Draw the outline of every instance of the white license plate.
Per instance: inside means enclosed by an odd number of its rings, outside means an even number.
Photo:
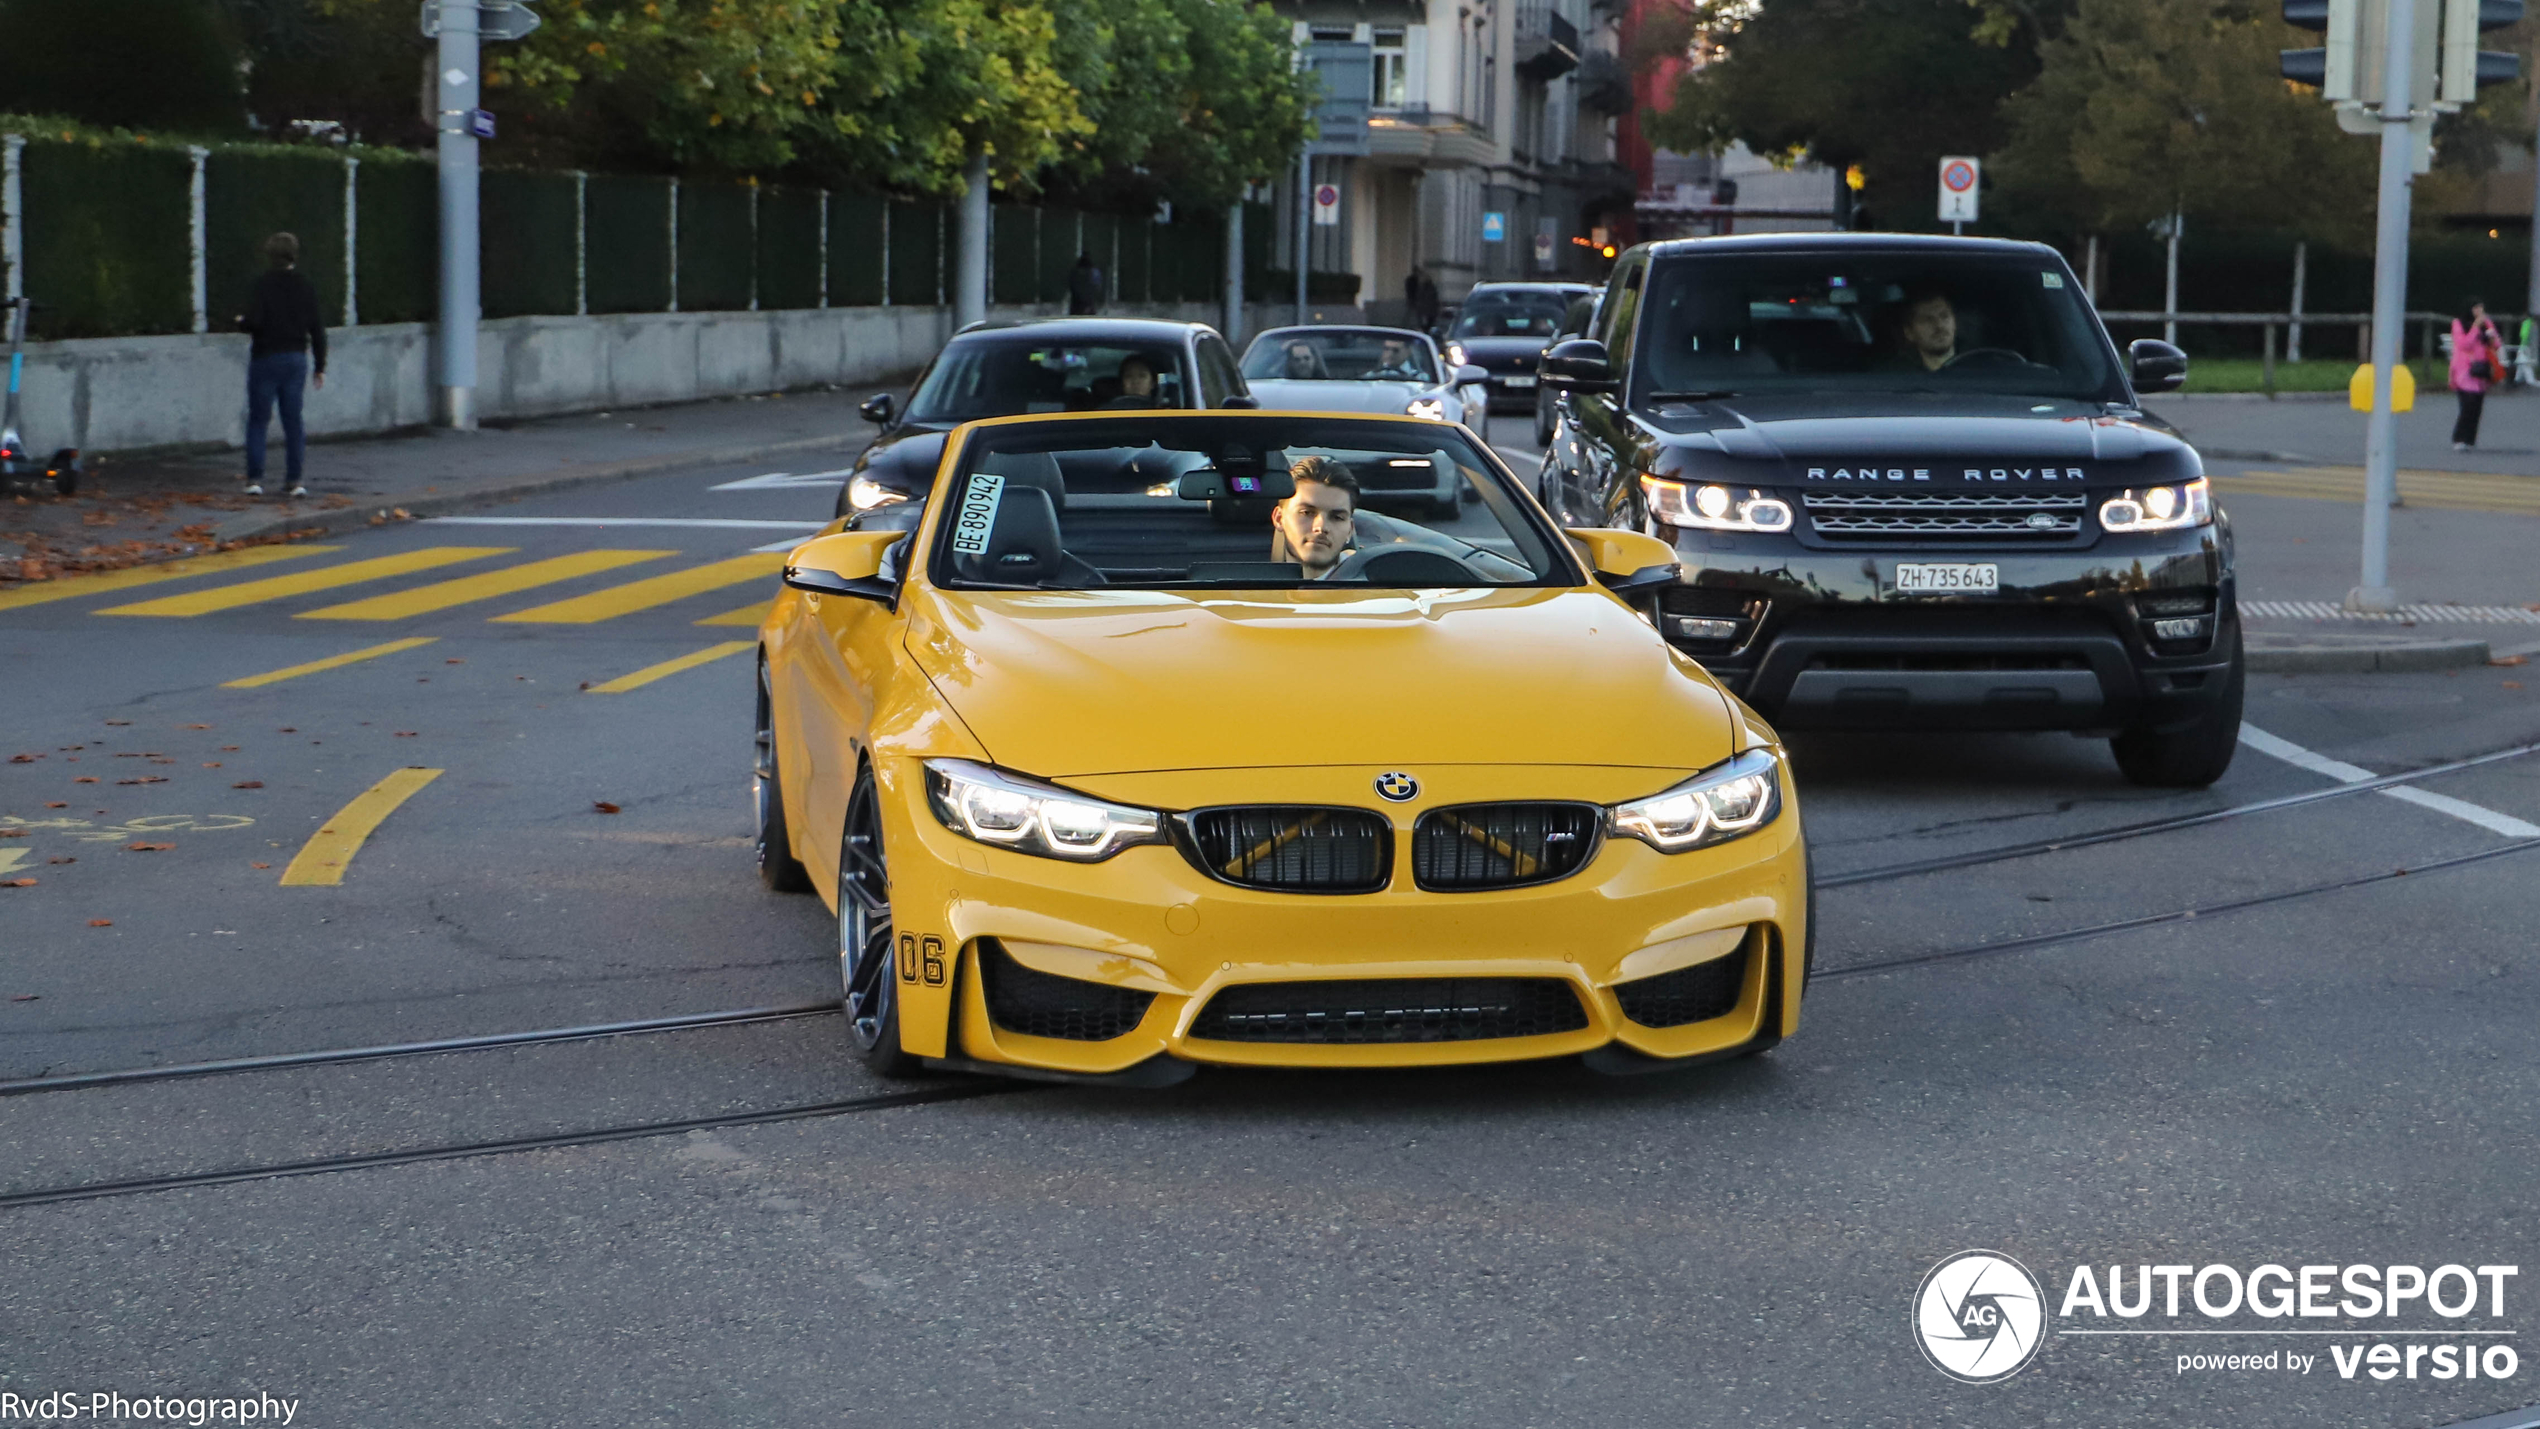
[[[1537,379],[1531,375],[1513,375],[1503,378],[1504,385],[1513,390],[1527,390],[1535,387]]]
[[[1896,568],[1896,589],[1900,594],[1919,593],[1998,593],[1998,567],[1992,563],[1957,564],[1899,563]]]

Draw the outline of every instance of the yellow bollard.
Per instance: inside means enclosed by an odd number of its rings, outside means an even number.
[[[2359,366],[2350,378],[2348,390],[2350,406],[2353,410],[2367,412],[2372,410],[2375,396],[2374,367],[2368,363]],[[2412,370],[2403,363],[2394,367],[2391,410],[2395,413],[2412,411],[2417,388]]]

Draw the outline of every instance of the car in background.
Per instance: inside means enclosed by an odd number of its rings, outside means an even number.
[[[888,392],[869,397],[858,410],[883,431],[857,460],[839,494],[834,516],[850,519],[857,529],[907,529],[913,525],[942,455],[944,435],[962,422],[992,417],[1104,410],[1178,410],[1256,406],[1228,343],[1206,324],[1137,319],[1074,318],[974,323],[956,334],[915,382],[904,406]]]
[[[1489,404],[1493,410],[1531,410],[1535,404],[1538,364],[1575,299],[1596,291],[1591,284],[1549,283],[1486,283],[1469,290],[1447,331],[1446,359],[1459,366],[1470,364],[1485,369]]]
[[[1466,425],[1487,442],[1488,405],[1481,386],[1485,375],[1476,367],[1444,368],[1434,340],[1414,330],[1375,327],[1297,326],[1265,330],[1245,349],[1242,372],[1262,407],[1273,410],[1405,415]],[[1379,505],[1421,498],[1440,514],[1451,513],[1467,489],[1449,472],[1380,468],[1364,474],[1366,500]],[[1414,487],[1408,479],[1416,474],[1426,484]]]
[[[1592,325],[1605,291],[1600,287],[1572,301],[1553,339],[1554,346],[1564,340],[1584,335]],[[1549,449],[1559,411],[1560,393],[1553,387],[1542,383],[1538,375],[1533,432],[1537,449]]]
[[[1798,1029],[1813,927],[1802,815],[1779,739],[1662,639],[1635,606],[1678,574],[1673,551],[1638,532],[1559,531],[1499,458],[1461,425],[1412,418],[1235,411],[1098,413],[985,421],[960,428],[915,532],[830,530],[794,548],[759,637],[755,791],[759,875],[774,890],[814,892],[832,907],[846,1040],[873,1072],[957,1071],[1153,1088],[1201,1067],[1398,1068],[1575,1057],[1602,1073],[1630,1073],[1755,1054]],[[1342,484],[1400,461],[1443,465],[1479,491],[1456,531],[1353,508]],[[1114,453],[1167,452],[1180,477],[1158,484]]]

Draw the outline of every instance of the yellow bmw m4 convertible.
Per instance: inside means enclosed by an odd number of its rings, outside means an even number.
[[[953,432],[914,530],[831,530],[794,549],[761,635],[755,788],[761,877],[777,890],[815,890],[835,908],[847,1020],[862,1056],[888,1075],[934,1066],[1052,1079],[1168,1085],[1200,1066],[1391,1067],[1581,1056],[1600,1071],[1633,1072],[1765,1050],[1796,1029],[1812,944],[1806,855],[1791,777],[1776,735],[1659,635],[1638,608],[1679,575],[1668,546],[1635,532],[1559,529],[1464,428],[1415,418],[1254,412],[1096,413],[983,420]],[[1452,484],[1467,498],[1441,518],[1434,496]]]

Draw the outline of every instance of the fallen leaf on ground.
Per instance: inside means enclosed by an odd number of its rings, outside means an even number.
[[[2501,681],[2502,688],[2513,690],[2518,690],[2524,687],[2517,681]]]
[[[2519,654],[2491,658],[2487,663],[2492,666],[2505,667],[2522,666],[2528,664],[2528,656]]]
[[[137,778],[120,779],[115,782],[119,785],[138,785],[163,782],[170,782],[165,776],[142,776]]]
[[[37,886],[38,880],[32,877],[24,877],[15,879],[0,881],[0,886],[15,887],[28,887]]]
[[[58,809],[67,807],[66,802],[58,801],[51,801],[46,804],[46,808]]]
[[[458,665],[466,663],[464,659],[452,657],[445,660],[445,664],[452,665]]]
[[[230,787],[234,789],[258,789],[264,787],[263,780],[249,780],[235,783]]]
[[[110,726],[128,726],[133,722],[128,720],[107,720],[104,723]]]
[[[43,756],[31,754],[19,754],[11,757],[8,762],[15,764],[23,764],[35,762]]]
[[[211,725],[202,723],[188,724],[182,727],[191,730],[203,730],[211,728]]]
[[[173,843],[156,843],[137,840],[124,846],[127,851],[166,851],[174,848]]]
[[[221,752],[236,752],[242,747],[238,746],[221,746]]]
[[[32,994],[17,994],[11,996],[10,1000],[14,1002],[27,1002],[40,1000],[40,995]]]
[[[20,828],[0,828],[0,838],[18,838],[26,836],[27,830]]]
[[[88,925],[93,928],[100,927],[108,927],[113,925],[112,920],[108,919],[90,919]]]
[[[252,862],[251,868],[259,870],[263,870],[270,869],[271,866],[269,862]]]
[[[604,814],[615,814],[621,812],[621,805],[604,801],[595,801],[594,806],[595,811]]]
[[[284,733],[297,733],[296,727],[284,727],[276,731]]]
[[[71,864],[77,861],[76,856],[54,856],[47,859],[48,864],[56,865]]]
[[[75,783],[91,784],[98,783],[99,779],[95,776],[79,776],[74,779]]]
[[[395,737],[419,737],[419,732],[411,731],[399,731],[395,733]]]
[[[221,762],[204,762],[201,767],[215,769],[222,767]]]

